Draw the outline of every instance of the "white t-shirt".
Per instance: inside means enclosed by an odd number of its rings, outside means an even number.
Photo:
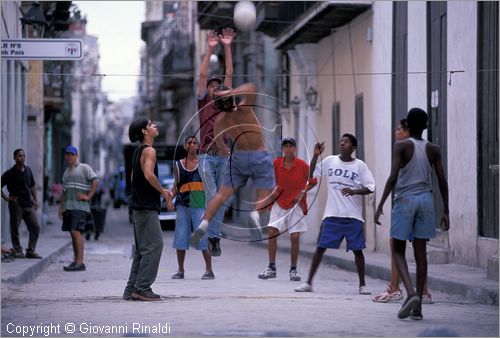
[[[344,188],[359,189],[365,187],[373,192],[375,188],[375,182],[372,174],[365,163],[361,160],[357,159],[347,162],[340,160],[339,155],[330,155],[315,167],[313,177],[326,176],[328,187],[328,194],[327,203],[324,211],[323,218],[330,217],[337,217],[354,218],[363,222],[362,213],[362,195],[345,196],[340,192]]]

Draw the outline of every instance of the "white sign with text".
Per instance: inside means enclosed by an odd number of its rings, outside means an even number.
[[[1,59],[14,60],[22,59],[27,60],[80,60],[83,58],[83,44],[81,39],[1,39]]]

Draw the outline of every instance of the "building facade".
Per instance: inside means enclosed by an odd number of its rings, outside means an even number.
[[[80,158],[84,161],[99,157],[98,140],[96,124],[104,110],[105,99],[100,88],[100,78],[90,75],[98,73],[98,47],[96,38],[86,37],[86,33],[77,34],[75,27],[84,28],[79,11],[73,6],[71,1],[58,1],[34,2],[8,1],[2,3],[2,39],[29,38],[84,38],[84,60],[76,62],[51,60],[1,60],[2,68],[2,172],[13,164],[12,153],[16,148],[24,148],[27,156],[27,164],[32,168],[37,185],[38,197],[40,202],[49,196],[51,185],[61,181],[64,168],[64,148],[71,143],[80,148]],[[2,238],[8,237],[8,214],[6,204],[2,202]],[[86,73],[86,92],[82,94],[82,88],[77,86],[82,75]],[[45,205],[39,211],[42,222],[42,231],[46,220]],[[72,98],[80,97],[87,101],[76,104]],[[88,67],[74,67],[78,64]]]
[[[307,9],[294,22],[277,33],[268,28],[269,34],[275,34],[274,45],[284,53],[281,68],[289,72],[288,82],[280,86],[289,92],[282,95],[295,103],[296,108],[282,108],[282,115],[290,116],[289,133],[299,133],[307,142],[298,153],[304,155],[311,151],[315,139],[325,141],[327,154],[338,152],[338,141],[342,133],[349,132],[355,134],[360,142],[355,156],[365,161],[375,176],[377,187],[375,194],[365,197],[364,214],[368,249],[389,254],[390,200],[386,205],[381,227],[373,224],[374,211],[390,171],[395,128],[411,107],[421,107],[429,113],[429,127],[424,137],[442,147],[446,173],[449,184],[451,228],[449,232],[438,232],[438,236],[429,243],[429,261],[433,263],[455,263],[481,267],[489,271],[498,265],[498,58],[497,48],[498,34],[498,3],[468,2],[342,2],[317,2]],[[313,230],[304,238],[312,242],[316,237],[326,196],[326,190],[321,186],[308,220]],[[317,106],[307,106],[306,93],[311,86],[318,92]],[[439,190],[436,185],[434,191],[437,211],[441,210]],[[267,11],[271,3],[263,3],[262,11]]]
[[[195,108],[193,99],[194,63],[194,10],[195,2],[175,1],[146,1],[146,21],[142,23],[141,37],[145,44],[141,57],[141,71],[143,75],[139,83],[139,110],[137,114],[146,116],[156,123],[160,132],[159,143],[175,145],[183,133],[194,133],[194,128],[190,126],[189,121],[193,114]],[[188,126],[189,130],[184,130],[184,126]]]
[[[30,158],[31,152],[28,151],[28,133],[26,115],[26,105],[27,101],[26,86],[26,72],[29,66],[28,62],[24,62],[17,60],[9,60],[1,59],[2,86],[1,95],[2,112],[1,125],[1,147],[2,151],[1,166],[2,173],[14,164],[13,157],[13,151],[18,148],[24,148],[27,153],[27,165],[31,165]],[[11,39],[22,38],[22,27],[19,19],[22,15],[20,9],[21,5],[21,1],[1,2],[2,29],[1,34],[2,39]],[[9,216],[7,203],[2,200],[2,239],[9,238]]]

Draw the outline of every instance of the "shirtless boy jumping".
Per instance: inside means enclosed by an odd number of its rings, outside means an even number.
[[[248,178],[252,178],[256,191],[257,201],[254,210],[250,212],[250,220],[255,228],[260,228],[260,221],[259,212],[266,210],[266,204],[275,186],[274,169],[272,157],[266,150],[263,137],[262,128],[259,121],[252,108],[256,99],[256,85],[251,83],[246,83],[233,90],[221,85],[214,93],[216,107],[221,111],[220,116],[215,123],[214,130],[218,149],[223,149],[224,155],[229,156],[230,152],[222,137],[224,133],[233,141],[233,147],[229,163],[228,163],[221,187],[214,198],[208,204],[202,221],[191,237],[190,244],[196,247],[208,228],[208,224],[222,204],[240,187],[245,185]],[[237,105],[235,98],[238,95],[244,96],[243,100]]]

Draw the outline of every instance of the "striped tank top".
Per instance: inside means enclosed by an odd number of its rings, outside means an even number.
[[[179,175],[179,179],[176,183],[177,192],[177,197],[175,203],[177,205],[181,205],[185,207],[198,208],[205,208],[205,197],[203,183],[200,175],[198,170],[198,166],[192,170],[187,170],[180,159],[176,163]]]

